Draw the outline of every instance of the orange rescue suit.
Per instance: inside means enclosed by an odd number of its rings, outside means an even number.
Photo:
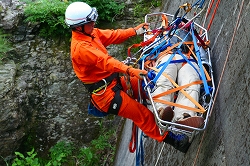
[[[107,77],[116,72],[121,73],[126,73],[128,66],[117,60],[109,55],[106,47],[111,44],[117,44],[121,43],[131,37],[136,35],[135,29],[131,28],[127,29],[107,30],[102,30],[95,27],[90,37],[82,33],[72,31],[71,52],[71,57],[74,70],[77,76],[83,83],[88,84],[97,82]],[[131,119],[146,135],[161,142],[165,136],[161,136],[159,130],[158,126],[156,125],[153,113],[143,105],[136,101],[126,94],[127,87],[125,81],[123,77],[121,77],[121,82],[123,89],[120,93],[122,99],[122,103],[118,115],[122,117]],[[100,110],[107,112],[109,108],[111,102],[114,97],[115,93],[112,89],[118,82],[115,80],[108,85],[107,89],[104,89],[98,92],[100,94],[105,91],[102,95],[98,95],[92,94],[91,97],[95,106]],[[131,77],[131,83],[135,96],[133,97],[137,98],[138,92],[138,79],[134,77]]]

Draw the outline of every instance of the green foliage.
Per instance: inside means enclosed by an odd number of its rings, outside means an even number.
[[[38,166],[42,165],[49,166],[60,166],[63,164],[61,163],[67,162],[67,156],[68,158],[71,154],[72,156],[73,149],[74,149],[71,143],[61,142],[58,143],[50,149],[50,159],[47,163],[43,164],[41,164],[43,160],[37,157],[37,153],[34,152],[34,148],[29,152],[27,152],[27,156],[25,157],[22,153],[18,152],[14,152],[17,157],[12,164],[12,166]]]
[[[104,127],[102,127],[102,123],[100,123],[101,132],[98,138],[92,141],[90,146],[85,148],[81,148],[78,157],[79,163],[83,164],[84,166],[101,165],[102,165],[101,161],[106,160],[107,160],[107,157],[106,158],[102,158],[103,156],[107,156],[107,152],[108,154],[107,150],[111,151],[111,155],[113,155],[115,151],[115,147],[111,145],[111,138],[114,137],[114,130],[110,130],[107,132],[104,131]],[[112,161],[113,161],[112,157],[111,160]]]
[[[154,0],[156,1],[152,1],[151,4],[153,7],[160,7],[162,4],[162,0]]]
[[[72,143],[68,143],[63,141],[58,143],[49,150],[50,154],[49,155],[49,160],[42,159],[37,156],[37,153],[34,152],[34,147],[29,153],[28,151],[26,156],[19,152],[15,152],[16,157],[13,162],[11,166],[52,166],[73,165],[89,166],[98,165],[102,165],[102,161],[105,161],[109,159],[104,157],[105,156],[113,156],[115,150],[114,146],[111,145],[112,137],[114,137],[114,130],[109,130],[105,133],[105,127],[102,127],[102,123],[100,123],[100,129],[101,127],[100,136],[95,140],[94,140],[90,143],[89,147],[81,148],[76,148]],[[110,161],[113,161],[113,158],[109,158]]]
[[[37,0],[34,2],[31,0],[24,0],[27,4],[27,5],[24,11],[25,16],[27,17],[25,21],[35,23],[39,23],[41,24],[40,35],[44,37],[57,37],[70,36],[69,29],[66,25],[65,22],[65,13],[67,6],[73,1],[51,0]],[[86,0],[86,1],[89,5],[97,8],[99,16],[99,21],[113,22],[116,16],[122,13],[122,9],[124,8],[124,4],[122,4],[118,5],[114,0]]]
[[[85,2],[91,6],[94,7],[96,7],[98,12],[99,18],[97,18],[101,21],[110,22],[114,22],[117,16],[122,15],[125,4],[123,3],[118,4],[115,0],[85,0],[82,2]]]
[[[0,61],[4,58],[6,54],[11,48],[11,46],[7,39],[8,35],[7,34],[3,34],[1,30],[0,33]]]
[[[162,0],[149,1],[145,0],[143,1],[141,1],[137,3],[136,4],[133,9],[133,13],[134,17],[140,18],[144,18],[144,16],[149,13],[150,13],[150,9],[161,6]]]
[[[68,2],[63,2],[59,0],[39,0],[35,2],[29,1],[26,0],[26,4],[27,2],[28,4],[25,9],[24,13],[27,18],[26,19],[27,22],[38,23],[42,24],[41,25],[40,35],[44,37],[58,37],[67,35],[69,30],[64,21],[64,14],[66,9],[69,4]]]
[[[29,152],[27,152],[27,156],[25,157],[22,153],[18,152],[15,152],[15,153],[17,157],[14,161],[12,165],[13,166],[40,166],[40,164],[38,158],[36,157],[37,153],[34,153],[34,148]]]
[[[51,162],[50,160],[46,165],[47,166],[60,166],[62,162],[63,163],[67,161],[67,157],[72,155],[72,153],[74,149],[73,145],[71,143],[67,143],[63,141],[58,143],[48,151],[50,151]]]
[[[90,147],[85,147],[87,148],[82,148],[81,147],[80,152],[78,156],[79,163],[81,163],[85,166],[90,166],[94,165],[99,164],[99,160],[98,158],[93,152]]]

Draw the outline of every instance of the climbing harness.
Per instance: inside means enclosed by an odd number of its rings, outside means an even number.
[[[84,83],[84,85],[89,92],[90,93],[97,95],[100,95],[104,93],[108,85],[116,78],[118,78],[118,73],[114,73],[112,74],[106,78],[103,79],[95,83]],[[102,90],[104,91],[100,94],[96,93],[100,91]]]
[[[103,79],[95,83],[84,83],[84,85],[88,90],[90,94],[90,96],[93,95],[100,95],[104,94],[108,85],[115,79],[117,80],[117,84],[111,89],[115,92],[115,95],[111,102],[110,106],[107,113],[102,111],[97,106],[92,99],[88,106],[88,113],[95,116],[99,117],[103,117],[108,115],[109,114],[113,114],[118,115],[118,113],[122,103],[122,97],[120,96],[120,92],[122,89],[122,87],[120,81],[119,75],[118,73],[114,73],[112,74],[106,78]],[[100,92],[101,91],[103,92]],[[99,92],[101,93],[98,93]]]
[[[111,114],[118,115],[120,107],[121,107],[122,101],[122,96],[121,98],[120,93],[122,89],[122,87],[119,81],[117,83],[112,89],[115,93],[115,95],[111,102],[110,107],[109,105],[108,113]]]

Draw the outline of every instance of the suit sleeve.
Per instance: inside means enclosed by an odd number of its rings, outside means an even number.
[[[104,71],[113,72],[126,73],[126,72],[129,67],[118,60],[114,58],[107,54],[106,54],[99,50],[97,50],[90,46],[88,46],[84,45],[86,46],[81,46],[80,53],[79,55],[84,55],[80,57],[78,57],[78,63],[86,65],[93,65],[100,69]]]
[[[97,31],[95,31],[99,34],[97,34],[99,37],[101,41],[105,47],[111,44],[119,44],[123,42],[129,38],[136,35],[136,33],[134,29],[133,28],[129,28],[127,29],[123,29],[109,30],[105,30],[97,29]]]

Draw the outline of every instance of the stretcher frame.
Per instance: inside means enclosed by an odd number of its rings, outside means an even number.
[[[173,132],[177,134],[184,134],[188,135],[191,139],[193,138],[195,134],[206,129],[209,119],[211,115],[211,109],[214,101],[215,87],[213,75],[212,63],[211,62],[210,49],[209,47],[205,49],[204,49],[207,56],[206,58],[202,59],[202,64],[206,69],[211,79],[209,83],[209,85],[212,89],[208,95],[204,92],[200,95],[199,100],[199,104],[205,109],[205,113],[201,113],[198,115],[204,117],[204,124],[201,128],[196,128],[189,126],[184,125],[173,122],[165,121],[161,119],[160,118],[156,109],[155,104],[153,98],[151,94],[151,90],[149,86],[147,86],[151,83],[144,77],[144,81],[146,85],[144,89],[147,93],[149,98],[149,101],[152,107],[152,111],[155,116],[155,120],[160,130],[161,135],[164,135],[165,132],[169,131]],[[166,15],[168,18],[168,20],[172,19],[173,20],[174,15],[162,12],[156,12],[158,13],[153,13],[145,15],[145,23],[150,23],[150,27],[153,24],[149,22],[149,17],[156,16]],[[194,22],[195,29],[199,32],[200,32],[199,35],[202,39],[206,39],[208,42],[208,37],[207,30],[196,22]],[[141,57],[150,49],[154,47],[157,43],[157,37],[155,40],[156,42],[151,43],[151,44],[144,48],[140,56]],[[152,37],[152,34],[145,33],[144,36],[144,41],[148,40],[148,38]],[[141,69],[145,69],[144,65],[145,61],[143,59],[141,63]],[[193,21],[199,15],[197,15],[191,19],[188,19],[188,22]],[[186,129],[190,129],[193,131],[184,130]],[[201,84],[201,89],[203,86],[203,84]],[[156,25],[159,21],[156,21]]]

